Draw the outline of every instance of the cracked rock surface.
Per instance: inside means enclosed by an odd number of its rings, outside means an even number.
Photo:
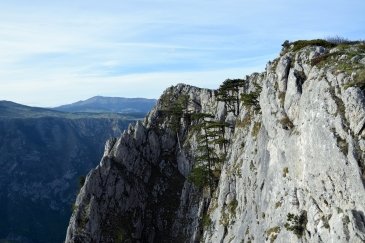
[[[155,108],[151,111],[144,121],[132,126],[118,139],[109,141],[99,166],[90,172],[76,202],[67,233],[66,242],[267,242],[365,242],[364,140],[365,102],[362,77],[365,67],[363,61],[365,54],[361,45],[354,45],[344,49],[307,46],[295,51],[289,46],[280,57],[269,63],[264,73],[255,73],[246,77],[244,86],[239,89],[240,94],[252,93],[260,87],[259,110],[242,104],[238,115],[228,112],[222,101],[218,101],[215,91],[180,84],[165,91]],[[218,184],[211,197],[194,186],[188,179],[196,155],[197,141],[191,129],[191,122],[184,120],[178,132],[171,127],[167,118],[161,114],[165,105],[183,95],[189,98],[187,111],[214,114],[216,120],[225,121],[232,125],[224,131],[228,140],[227,155],[220,172]],[[217,151],[222,152],[223,148],[217,147]]]

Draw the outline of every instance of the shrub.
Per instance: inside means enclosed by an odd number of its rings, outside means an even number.
[[[365,69],[358,71],[355,75],[353,81],[348,83],[344,85],[345,90],[346,89],[350,87],[357,87],[363,90],[365,89]]]
[[[254,138],[257,138],[259,132],[261,127],[261,123],[259,122],[255,122],[252,130],[252,133],[251,133]]]
[[[345,156],[349,155],[348,154],[348,141],[347,143],[346,139],[341,138],[338,134],[335,134],[337,145],[338,147]]]
[[[305,211],[303,211],[299,214],[301,215],[296,215],[289,213],[288,212],[287,219],[287,224],[286,222],[285,227],[288,231],[292,231],[295,235],[296,234],[298,238],[301,238],[303,235],[306,228],[307,221],[307,212]]]
[[[79,179],[79,187],[80,189],[84,186],[85,182],[85,178],[86,180],[85,176],[80,176]]]
[[[191,172],[188,178],[188,180],[192,182],[196,187],[200,188],[204,188],[204,187],[209,185],[209,182],[208,173],[207,169],[201,166],[197,167],[194,167]]]
[[[290,129],[294,128],[294,124],[291,121],[287,115],[285,116],[281,119],[279,121],[282,126],[282,128],[286,130],[290,130]]]
[[[278,98],[280,102],[281,107],[284,107],[285,99],[285,97],[286,93],[284,92],[279,92],[278,97]]]
[[[327,41],[334,44],[339,45],[346,45],[363,44],[364,42],[364,40],[350,40],[344,37],[339,36],[337,35],[338,36],[328,37],[326,38],[326,42]]]
[[[359,45],[358,46],[359,50],[363,52],[365,52],[365,43],[364,42]]]
[[[253,106],[255,107],[259,105],[258,100],[257,101],[258,95],[254,92],[246,94],[241,94],[241,99],[243,103],[243,105],[247,107],[247,106],[249,107]]]
[[[312,66],[317,65],[326,60],[330,57],[333,56],[344,54],[344,52],[335,52],[331,53],[327,53],[314,58],[311,60],[311,64]]]
[[[209,213],[204,213],[202,219],[202,224],[204,228],[208,228],[210,225],[211,227],[212,221],[209,215],[207,214]]]
[[[251,123],[252,116],[251,112],[248,112],[242,120],[237,119],[236,118],[235,127],[244,128],[250,125]]]
[[[285,167],[283,170],[283,177],[286,177],[289,172],[288,167]]]
[[[281,230],[279,226],[274,226],[276,227],[273,227],[269,229],[266,231],[267,237],[270,237],[270,243],[276,242],[275,241],[276,239],[278,234],[279,234]]]
[[[255,83],[256,91],[249,93],[245,94],[241,94],[241,101],[242,101],[244,106],[248,108],[252,107],[255,109],[253,110],[260,111],[259,96],[262,90],[262,87]]]
[[[280,201],[279,201],[275,203],[275,207],[276,209],[282,206],[282,202]]]
[[[72,213],[78,209],[78,205],[77,207],[76,204],[72,204],[71,210],[72,208]]]
[[[235,199],[233,200],[232,200],[228,206],[229,211],[231,215],[235,215],[236,209],[238,205],[238,201]]]
[[[299,40],[292,43],[293,44],[293,48],[292,51],[297,51],[305,47],[310,46],[321,46],[327,48],[332,48],[336,46],[337,44],[332,43],[322,39],[316,39],[312,40]]]
[[[286,48],[290,46],[290,42],[287,40],[285,40],[282,45],[282,47]]]
[[[227,227],[229,223],[229,215],[225,212],[223,212],[221,216],[221,220],[220,218],[219,223],[225,227]]]
[[[341,44],[350,44],[354,43],[354,41],[350,41],[349,39],[336,35],[338,36],[328,37],[327,36],[326,41],[331,43],[334,44],[338,45]]]
[[[216,94],[217,96],[217,100],[219,101],[223,101],[227,110],[227,112],[233,112],[234,116],[238,116],[239,112],[240,112],[239,93],[240,88],[244,87],[245,81],[246,80],[240,79],[236,79],[230,80],[232,79],[228,79],[223,82],[223,83],[219,88]]]

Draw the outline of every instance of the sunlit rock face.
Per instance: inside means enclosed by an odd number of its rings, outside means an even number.
[[[365,101],[363,89],[365,81],[364,43],[340,46],[322,46],[311,43],[298,49],[295,42],[284,48],[279,57],[267,65],[265,72],[248,75],[238,90],[242,100],[235,104],[234,112],[219,96],[219,91],[201,89],[181,84],[166,90],[155,107],[143,121],[131,126],[118,139],[109,141],[99,165],[87,175],[86,181],[77,198],[66,236],[66,242],[265,242],[365,242],[365,198],[364,181],[365,121]],[[226,147],[213,143],[214,153],[225,156],[223,161],[213,170],[215,185],[199,187],[191,180],[192,172],[199,161],[201,146],[196,129],[197,123],[189,114],[211,114],[211,120],[226,123],[223,137],[227,140]],[[182,96],[186,98],[181,114],[170,107],[181,105]],[[177,115],[179,119],[178,123],[173,122]]]

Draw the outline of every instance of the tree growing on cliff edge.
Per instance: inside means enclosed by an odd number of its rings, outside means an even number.
[[[197,155],[195,158],[195,163],[191,173],[189,177],[192,182],[197,186],[201,188],[207,186],[209,187],[210,195],[211,196],[220,175],[220,168],[225,159],[226,153],[226,145],[228,141],[224,136],[225,128],[228,124],[224,122],[213,120],[214,116],[210,114],[204,113],[197,113],[192,115],[192,120],[197,122],[192,128],[197,132]],[[216,150],[216,145],[224,147],[224,154],[219,154]]]
[[[226,147],[228,141],[225,137],[225,128],[230,125],[227,123],[215,120],[213,114],[203,113],[194,113],[188,111],[189,97],[186,95],[175,94],[167,92],[161,99],[161,114],[168,120],[168,124],[174,133],[176,133],[178,144],[181,151],[179,134],[180,134],[183,122],[190,125],[192,123],[191,129],[197,133],[197,154],[195,157],[195,164],[189,177],[192,182],[197,186],[201,188],[208,186],[211,194],[220,175],[220,168],[225,158],[227,148]],[[218,145],[224,152],[220,154],[216,151]],[[236,99],[235,97],[235,103],[238,96],[238,90]]]
[[[226,79],[222,84],[217,91],[217,100],[220,101],[224,102],[227,112],[232,112],[236,116],[239,114],[240,110],[240,104],[239,89],[244,86],[244,84],[245,80],[241,79]]]
[[[259,97],[262,90],[262,87],[255,83],[254,82],[255,90],[255,91],[249,93],[245,93],[241,94],[241,98],[240,99],[245,107],[250,108],[252,107],[254,111],[260,111]]]
[[[175,95],[175,96],[171,93],[166,93],[161,99],[162,103],[162,107],[161,112],[168,117],[170,126],[174,132],[178,132],[180,130],[181,126],[181,118],[185,118],[185,114],[187,114],[187,110],[188,102],[189,99],[187,95]]]

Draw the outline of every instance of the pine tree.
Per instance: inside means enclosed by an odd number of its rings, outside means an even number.
[[[240,104],[239,89],[244,86],[244,84],[245,80],[241,79],[229,79],[225,80],[217,91],[218,101],[223,101],[228,112],[232,112],[236,116],[239,114],[240,110]]]
[[[259,97],[262,90],[262,87],[255,83],[254,82],[255,90],[255,91],[245,94],[241,94],[241,100],[244,106],[248,108],[254,107],[252,108],[256,111],[258,111],[260,110]]]
[[[163,108],[162,106],[161,112],[167,116],[169,120],[169,124],[170,124],[173,131],[177,133],[180,129],[181,125],[181,119],[186,117],[188,101],[189,100],[187,95],[180,95],[176,97],[174,97],[171,93],[167,93],[163,98],[162,96],[162,102]]]
[[[197,141],[198,145],[197,150],[197,154],[198,154],[195,158],[195,164],[191,174],[190,179],[199,187],[209,186],[210,195],[212,195],[213,188],[215,188],[216,181],[214,180],[218,177],[214,173],[217,168],[223,163],[225,159],[226,149],[227,140],[224,138],[225,128],[228,125],[224,122],[212,120],[215,117],[210,114],[204,113],[197,113],[192,115],[192,119],[197,123],[192,127],[197,133]],[[215,145],[224,146],[225,153],[222,155],[220,155],[216,152]]]

